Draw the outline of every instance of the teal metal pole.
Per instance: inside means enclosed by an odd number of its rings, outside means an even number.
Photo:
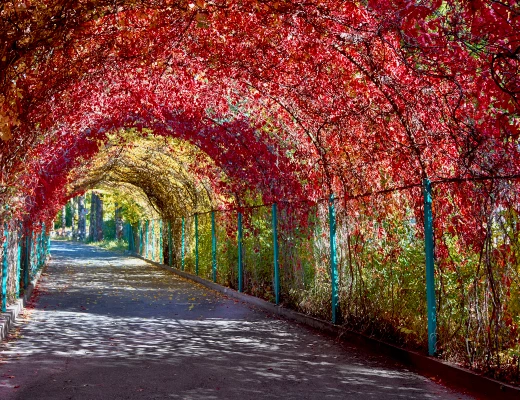
[[[336,215],[334,203],[334,194],[331,194],[329,201],[329,216],[330,238],[330,263],[331,269],[332,307],[332,323],[336,324],[338,320],[339,309],[338,292],[338,283],[337,260],[336,226]]]
[[[34,260],[33,266],[34,264],[34,268],[31,272],[34,274],[38,270],[39,264],[39,234],[35,232],[34,235]]]
[[[138,227],[139,245],[139,254],[142,255],[143,249],[143,243],[142,226],[142,221],[139,220],[138,223]]]
[[[199,272],[199,252],[198,224],[198,214],[195,214],[195,271],[197,276]]]
[[[151,223],[151,259],[155,261],[156,249],[156,244],[155,225],[155,220],[152,220]]]
[[[159,222],[159,261],[162,265],[164,262],[163,241],[163,223],[162,218]]]
[[[32,230],[29,234],[29,232],[26,233],[25,258],[24,283],[24,289],[28,288],[29,282],[29,277],[31,265],[31,258],[32,236]]]
[[[7,289],[8,267],[8,241],[9,235],[7,222],[4,225],[4,236],[2,264],[2,277],[1,286],[2,294],[1,292],[2,300],[2,312],[6,312],[7,298]]]
[[[35,248],[36,256],[36,261],[35,266],[37,271],[40,267],[41,259],[41,233],[38,233],[35,239],[36,241],[36,250]]]
[[[135,240],[135,237],[133,229],[133,225],[130,225],[131,229],[131,235],[132,247],[132,251],[136,252],[134,251],[138,250],[136,248]]]
[[[41,243],[41,232],[36,234],[35,241],[36,241],[35,245],[36,260],[35,265],[36,271],[39,269],[41,260],[41,249],[40,251]]]
[[[33,271],[31,271],[34,275],[37,271],[39,267],[40,257],[40,253],[39,249],[40,245],[40,234],[35,232],[34,235],[34,259],[34,267]]]
[[[46,259],[46,240],[45,227],[45,223],[42,222],[41,241],[42,241],[41,248],[42,253],[41,262],[41,267],[43,267],[45,263]]]
[[[147,220],[145,224],[145,230],[146,234],[145,239],[145,258],[149,258],[149,221]]]
[[[42,229],[41,236],[42,244],[41,248],[42,252],[41,263],[41,267],[43,267],[46,261],[47,249],[47,242],[45,230],[45,224],[46,223],[42,222]]]
[[[185,219],[186,218],[182,217],[182,221],[181,238],[181,270],[184,271],[185,263]]]
[[[215,217],[215,213],[213,210],[211,213],[211,223],[212,245],[212,274],[213,282],[216,282],[217,274],[217,245],[216,236]]]
[[[134,252],[135,252],[136,248],[135,247],[135,242],[133,229],[133,225],[130,223],[129,223],[130,241],[131,247],[131,251]]]
[[[33,229],[31,232],[31,252],[30,269],[30,273],[31,279],[33,276],[33,272],[37,269],[38,255],[38,237],[36,233]]]
[[[423,182],[424,208],[424,223],[425,245],[426,271],[426,286],[427,306],[428,328],[428,351],[430,356],[436,355],[437,351],[436,308],[435,290],[434,269],[434,244],[433,227],[432,204],[432,199],[431,184],[430,180],[426,178]]]
[[[132,252],[136,252],[135,239],[133,228],[133,226],[130,222],[129,224],[130,238],[131,248]]]
[[[16,298],[20,298],[20,290],[21,270],[21,254],[22,248],[21,243],[21,239],[18,235],[17,246],[17,254],[16,275],[16,281],[15,286],[16,294]],[[20,235],[21,230],[19,230],[19,234]]]
[[[42,238],[42,234],[40,231],[38,238],[38,262],[37,266],[39,270],[40,269],[42,264],[42,245],[43,241]]]
[[[242,256],[243,252],[242,247],[243,236],[242,217],[242,213],[239,212],[238,215],[238,290],[239,292],[243,292],[243,261]]]
[[[43,253],[44,255],[43,249],[43,245],[44,241],[43,236],[43,225],[42,223],[41,230],[39,236],[39,261],[38,268],[40,269],[43,265]]]
[[[46,260],[50,254],[51,245],[51,241],[50,232],[48,233],[46,233],[47,249]]]
[[[34,272],[37,271],[38,267],[39,259],[39,238],[38,234],[34,231],[33,243],[34,241],[33,248],[33,253],[34,251],[33,260],[33,267],[31,270],[31,275],[34,275]]]
[[[171,268],[173,263],[172,256],[173,252],[172,245],[173,247],[172,238],[171,221],[168,221],[168,251],[169,261],[169,265]]]
[[[39,268],[42,268],[45,262],[45,250],[44,245],[45,247],[45,241],[43,229],[43,223],[42,226],[42,230],[40,234],[40,261]]]
[[[277,205],[275,202],[272,206],[272,224],[273,246],[273,251],[274,273],[274,283],[275,297],[275,301],[277,305],[280,303],[280,284],[279,261],[278,234],[277,229]]]
[[[131,239],[132,235],[131,226],[129,222],[127,222],[128,241],[128,249],[129,251],[133,251],[132,246]]]

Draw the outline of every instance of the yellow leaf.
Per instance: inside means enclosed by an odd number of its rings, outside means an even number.
[[[10,123],[9,117],[6,115],[2,113],[0,113],[0,139],[4,140],[5,141],[10,140],[12,137]]]

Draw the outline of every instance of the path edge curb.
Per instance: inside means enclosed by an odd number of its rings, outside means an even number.
[[[401,348],[396,346],[331,323],[269,302],[264,300],[221,285],[192,274],[164,264],[147,259],[137,253],[126,251],[127,254],[145,261],[162,269],[172,272],[181,277],[198,283],[208,288],[255,306],[279,316],[311,327],[336,338],[350,343],[375,349],[382,353],[395,359],[412,368],[417,372],[437,382],[462,391],[479,399],[489,399],[516,400],[520,399],[520,388],[486,377],[469,370],[439,359]]]
[[[19,297],[14,303],[8,306],[6,312],[0,313],[0,342],[2,342],[9,336],[9,332],[16,321],[21,311],[24,310],[31,297],[34,290],[40,278],[42,273],[46,269],[47,265],[46,263],[36,274],[28,285],[24,292],[23,296]]]

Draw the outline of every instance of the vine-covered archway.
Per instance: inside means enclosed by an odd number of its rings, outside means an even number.
[[[222,206],[241,207],[248,196],[269,204],[276,202],[315,204],[334,193],[344,212],[349,255],[354,245],[349,238],[363,236],[362,222],[352,226],[361,213],[377,222],[369,227],[384,239],[390,230],[382,221],[390,216],[414,226],[423,220],[422,181],[428,177],[434,184],[435,253],[441,269],[454,272],[453,282],[465,282],[460,266],[475,265],[485,271],[486,296],[490,311],[487,328],[507,330],[513,343],[517,325],[504,299],[518,307],[518,298],[511,299],[511,287],[518,288],[517,238],[519,158],[519,69],[520,9],[515,1],[367,1],[297,1],[53,0],[11,0],[0,5],[0,114],[1,220],[21,219],[29,229],[35,221],[49,222],[72,195],[78,169],[94,158],[117,132],[142,131],[185,141],[205,152],[225,178],[207,174]],[[460,284],[460,296],[478,292],[475,277],[473,289]],[[193,165],[189,172],[202,179],[208,171]],[[388,254],[381,250],[383,260],[400,257],[401,250]],[[469,308],[467,331],[474,328]],[[387,195],[392,200],[376,200]]]

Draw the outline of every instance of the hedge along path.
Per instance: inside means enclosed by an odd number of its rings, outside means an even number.
[[[126,398],[266,398],[356,398],[398,396],[413,399],[422,398],[457,399],[466,398],[407,370],[387,359],[349,346],[343,346],[304,327],[281,320],[197,285],[190,283],[140,260],[76,243],[54,242],[52,259],[39,286],[39,294],[25,320],[20,323],[16,337],[2,345],[0,372],[0,395],[4,399]]]

